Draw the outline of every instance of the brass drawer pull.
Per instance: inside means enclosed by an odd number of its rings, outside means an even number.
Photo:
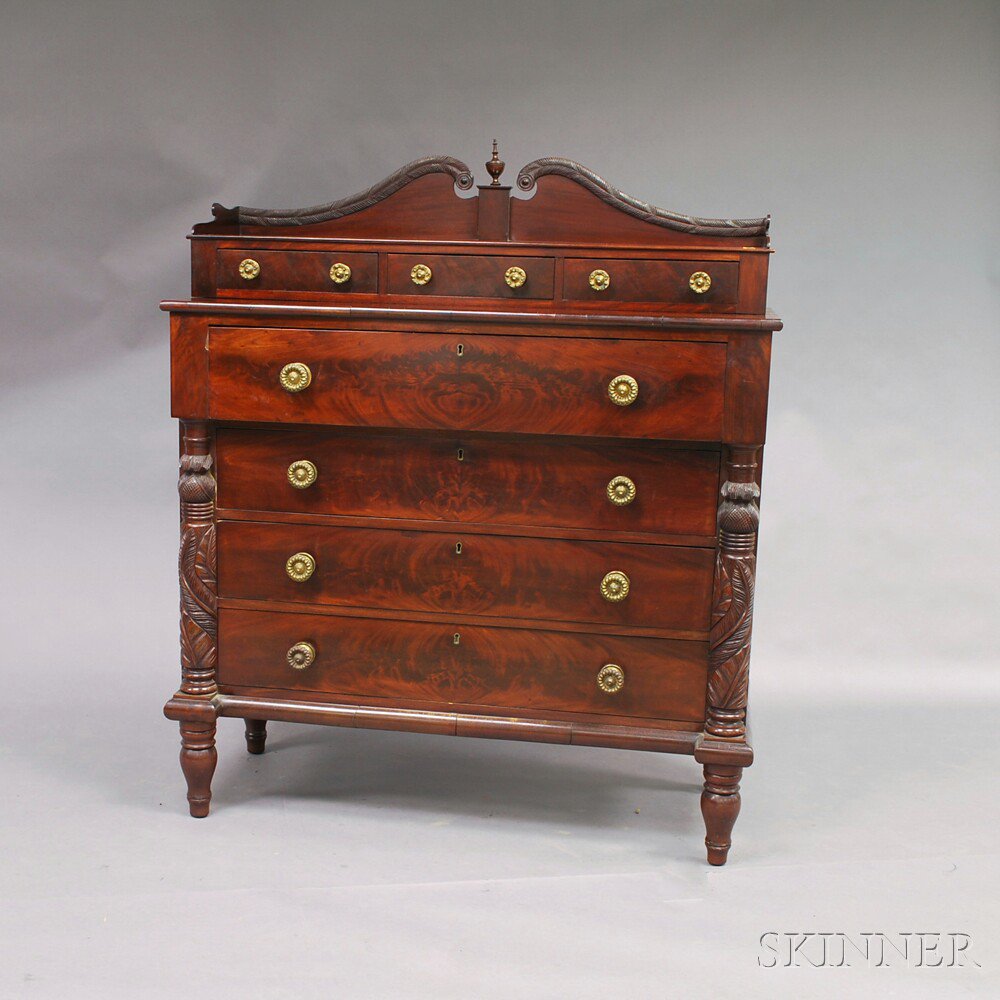
[[[597,684],[602,691],[608,694],[615,694],[623,689],[625,682],[625,675],[623,670],[618,664],[607,664],[602,667],[597,676]]]
[[[598,292],[606,291],[609,288],[611,280],[608,272],[602,269],[595,269],[590,274],[588,280],[591,288]]]
[[[692,274],[689,279],[689,286],[696,294],[703,294],[710,290],[712,280],[709,274],[703,271],[697,271]]]
[[[612,603],[619,603],[628,597],[630,589],[630,580],[625,573],[616,570],[607,573],[601,581],[600,590],[604,599]]]
[[[297,393],[303,391],[312,383],[312,373],[307,364],[296,362],[283,365],[279,375],[279,380],[283,389],[290,393]]]
[[[527,277],[526,271],[522,268],[518,266],[512,266],[506,270],[504,277],[507,285],[513,289],[520,288],[526,283]]]
[[[309,641],[302,641],[291,646],[287,652],[286,657],[289,666],[297,670],[304,670],[314,663],[317,655],[315,647]]]
[[[306,489],[316,482],[318,475],[317,465],[308,460],[299,460],[290,464],[287,471],[288,482],[297,489]]]
[[[352,274],[350,266],[341,262],[336,262],[329,268],[329,278],[336,284],[344,284],[350,281]]]
[[[637,491],[634,482],[626,476],[616,476],[607,484],[607,496],[610,502],[617,506],[624,506],[630,504],[635,499]]]
[[[633,404],[637,399],[639,392],[639,386],[637,381],[629,375],[623,374],[612,379],[608,386],[608,393],[610,398],[616,405],[624,407]]]
[[[290,579],[299,583],[307,581],[314,574],[316,567],[316,562],[313,556],[306,552],[298,552],[289,557],[286,563],[286,572]]]
[[[422,286],[427,284],[431,281],[433,274],[432,270],[427,264],[417,264],[411,269],[410,276],[412,281],[415,285]]]
[[[257,278],[261,272],[261,266],[257,261],[251,258],[247,258],[242,260],[238,266],[238,270],[240,277],[248,281]]]

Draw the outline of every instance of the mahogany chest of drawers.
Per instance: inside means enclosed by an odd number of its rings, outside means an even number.
[[[470,169],[451,156],[419,159],[358,196],[303,210],[214,209],[214,221],[193,228],[191,299],[161,304],[171,317],[173,415],[181,420],[181,685],[164,712],[179,723],[191,815],[208,815],[218,716],[244,718],[249,752],[263,753],[268,719],[690,754],[704,767],[703,810],[709,862],[724,864],[738,811],[740,771],[752,761],[746,718],[761,454],[764,442],[771,333],[782,324],[765,310],[769,219],[721,220],[679,216],[627,196],[578,163],[549,157],[524,167],[512,192],[495,148],[487,182],[474,193]]]

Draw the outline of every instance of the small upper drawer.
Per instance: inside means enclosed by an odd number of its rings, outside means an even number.
[[[738,299],[739,263],[735,261],[619,259],[566,259],[564,277],[564,295],[566,299],[594,302],[609,301],[660,302],[710,308],[733,305]]]
[[[244,292],[252,290],[346,293],[374,293],[377,289],[378,255],[374,253],[345,253],[334,249],[320,252],[224,249],[218,251],[217,268],[217,285],[219,289],[236,292]]]
[[[552,299],[554,292],[554,258],[539,257],[412,254],[391,254],[388,260],[388,292],[397,295],[466,296],[523,299]]]

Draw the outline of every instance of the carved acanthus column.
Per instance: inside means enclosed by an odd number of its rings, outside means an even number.
[[[715,738],[737,740],[745,739],[757,536],[760,492],[755,480],[758,450],[732,448],[727,463],[727,480],[722,487],[722,501],[718,514],[719,541],[717,555],[710,641],[706,733]]]
[[[215,508],[216,483],[212,468],[211,445],[208,426],[198,421],[183,424],[183,450],[180,461],[179,491],[181,514],[181,537],[179,554],[180,606],[180,636],[182,676],[180,690],[165,708],[165,715],[180,722],[181,744],[180,763],[187,782],[191,816],[204,817],[209,813],[212,780],[217,760],[215,745],[216,709],[212,700],[217,692],[216,674],[217,656],[217,570]]]
[[[179,573],[181,597],[180,636],[182,673],[181,694],[209,699],[216,694],[217,621],[216,533],[214,515],[216,485],[205,424],[188,424],[184,428],[184,451],[180,460],[179,490],[181,511],[181,537],[179,555]]]

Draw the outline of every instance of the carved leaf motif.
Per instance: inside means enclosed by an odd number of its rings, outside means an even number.
[[[714,637],[717,622],[726,615],[732,602],[732,588],[725,561],[720,551],[716,558],[714,585],[712,633]]]
[[[180,551],[180,573],[182,613],[213,639],[216,633],[216,537],[214,524],[203,528],[186,528],[182,536]]]
[[[195,564],[197,577],[201,581],[211,598],[212,605],[214,609],[217,578],[216,573],[216,532],[215,525],[211,523],[205,531],[198,546]]]
[[[188,619],[181,624],[180,637],[182,670],[185,676],[194,674],[207,675],[214,673],[216,662],[216,648],[214,635],[195,626]]]
[[[740,709],[746,707],[747,702],[754,585],[754,568],[752,558],[730,560],[723,557],[724,588],[727,592],[711,631],[711,672],[709,682],[709,702],[714,707],[724,709]]]

